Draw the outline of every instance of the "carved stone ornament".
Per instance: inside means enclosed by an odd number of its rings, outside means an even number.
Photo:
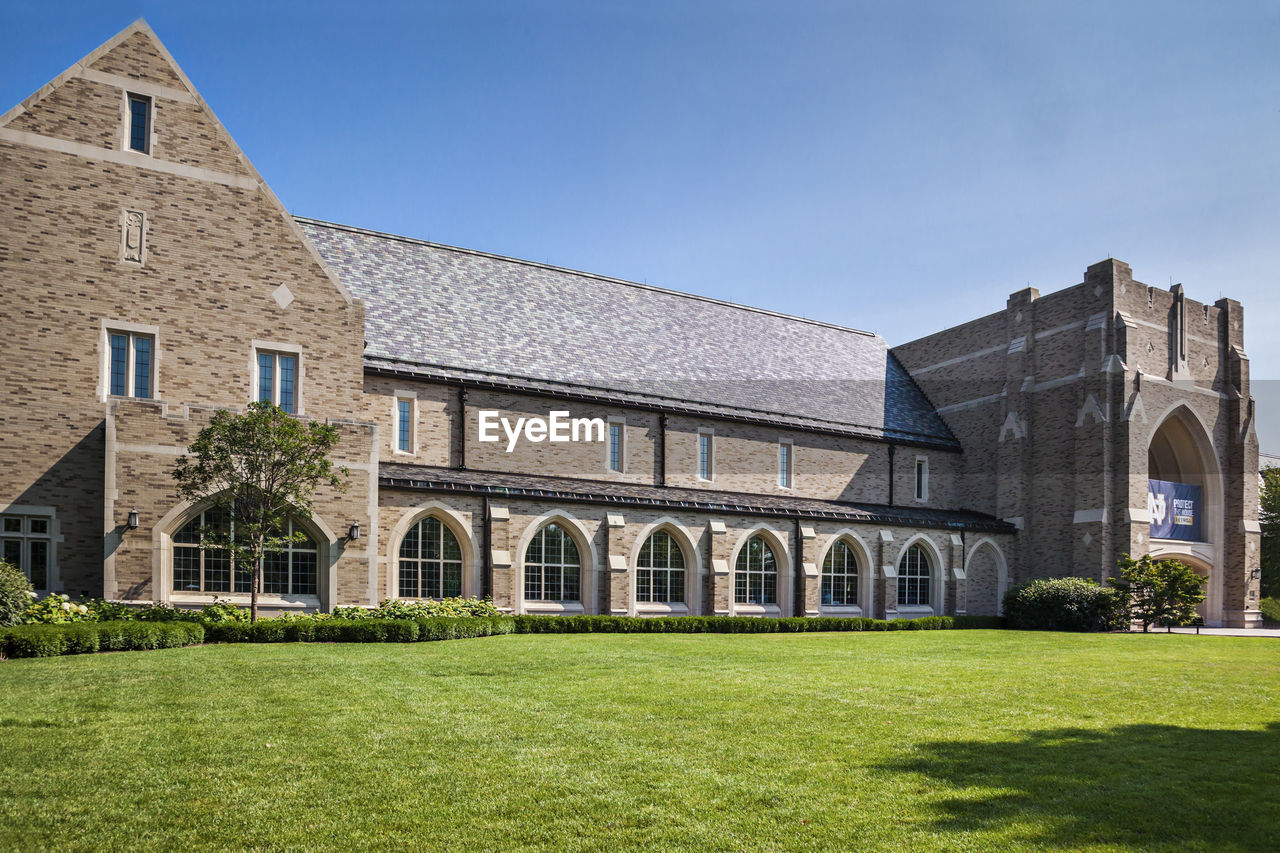
[[[143,260],[144,214],[136,211],[126,211],[124,219],[122,235],[122,257],[124,261],[141,264]]]

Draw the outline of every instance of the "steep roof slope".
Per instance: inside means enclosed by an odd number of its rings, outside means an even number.
[[[465,376],[499,377],[530,382],[546,388],[565,387],[614,392],[634,400],[677,401],[718,413],[775,417],[794,424],[954,446],[955,440],[927,400],[878,335],[620,280],[299,217],[297,222],[350,293],[366,302],[366,364],[424,365]]]

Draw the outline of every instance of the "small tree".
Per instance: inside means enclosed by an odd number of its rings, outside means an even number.
[[[230,525],[201,529],[201,541],[228,550],[235,573],[251,573],[251,619],[256,621],[264,558],[269,553],[282,548],[303,534],[285,535],[290,516],[310,516],[314,492],[323,485],[343,490],[348,469],[334,467],[327,456],[340,439],[337,426],[315,422],[303,423],[275,405],[263,402],[251,404],[243,415],[219,410],[190,446],[187,454],[178,459],[174,474],[180,496],[192,502],[205,502],[224,511]]]
[[[1259,518],[1261,529],[1261,597],[1280,597],[1280,468],[1271,467],[1263,470],[1261,475],[1262,479]]]
[[[1126,604],[1129,621],[1140,621],[1145,634],[1153,623],[1173,626],[1187,624],[1196,617],[1196,608],[1204,599],[1205,579],[1189,567],[1175,559],[1156,560],[1148,554],[1136,560],[1126,553],[1120,561],[1121,575],[1107,580],[1121,595]]]

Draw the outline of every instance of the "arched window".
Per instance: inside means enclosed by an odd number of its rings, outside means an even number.
[[[685,562],[681,549],[669,533],[659,530],[650,535],[642,546],[637,559],[636,586],[636,597],[638,602],[657,602],[662,603],[683,602],[685,583]]]
[[[739,552],[735,567],[735,603],[770,605],[777,603],[777,560],[771,547],[762,536],[752,536]]]
[[[580,559],[577,545],[565,529],[553,522],[546,525],[536,533],[526,549],[524,564],[524,596],[526,600],[541,601],[578,601],[580,597]]]
[[[930,589],[931,567],[927,553],[921,545],[914,544],[909,547],[900,560],[899,567],[898,594],[898,603],[901,605],[930,606]]]
[[[180,528],[173,536],[173,590],[180,592],[228,592],[247,593],[251,591],[251,574],[250,570],[236,571],[230,554],[225,548],[201,542],[201,531],[205,531],[207,539],[215,539],[235,531],[224,509],[214,508],[201,511]],[[290,520],[282,534],[292,539],[284,548],[266,553],[263,564],[262,593],[286,595],[317,595],[318,548],[316,542],[301,526]]]
[[[399,597],[404,598],[434,598],[462,596],[462,553],[457,539],[450,529],[436,517],[426,517],[409,528],[402,541],[399,551]]]
[[[837,540],[828,551],[824,561],[822,573],[821,600],[822,605],[842,606],[858,604],[858,574],[859,568],[853,550],[842,540]]]

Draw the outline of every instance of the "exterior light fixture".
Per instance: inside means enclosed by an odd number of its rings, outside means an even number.
[[[348,533],[348,539],[353,541],[360,539],[360,526],[358,520],[350,525]]]
[[[137,529],[139,525],[139,514],[135,507],[128,514],[126,525],[127,529],[132,530]]]
[[[1261,577],[1261,570],[1260,566],[1256,566],[1250,570],[1249,579],[1252,580],[1259,580]]]

